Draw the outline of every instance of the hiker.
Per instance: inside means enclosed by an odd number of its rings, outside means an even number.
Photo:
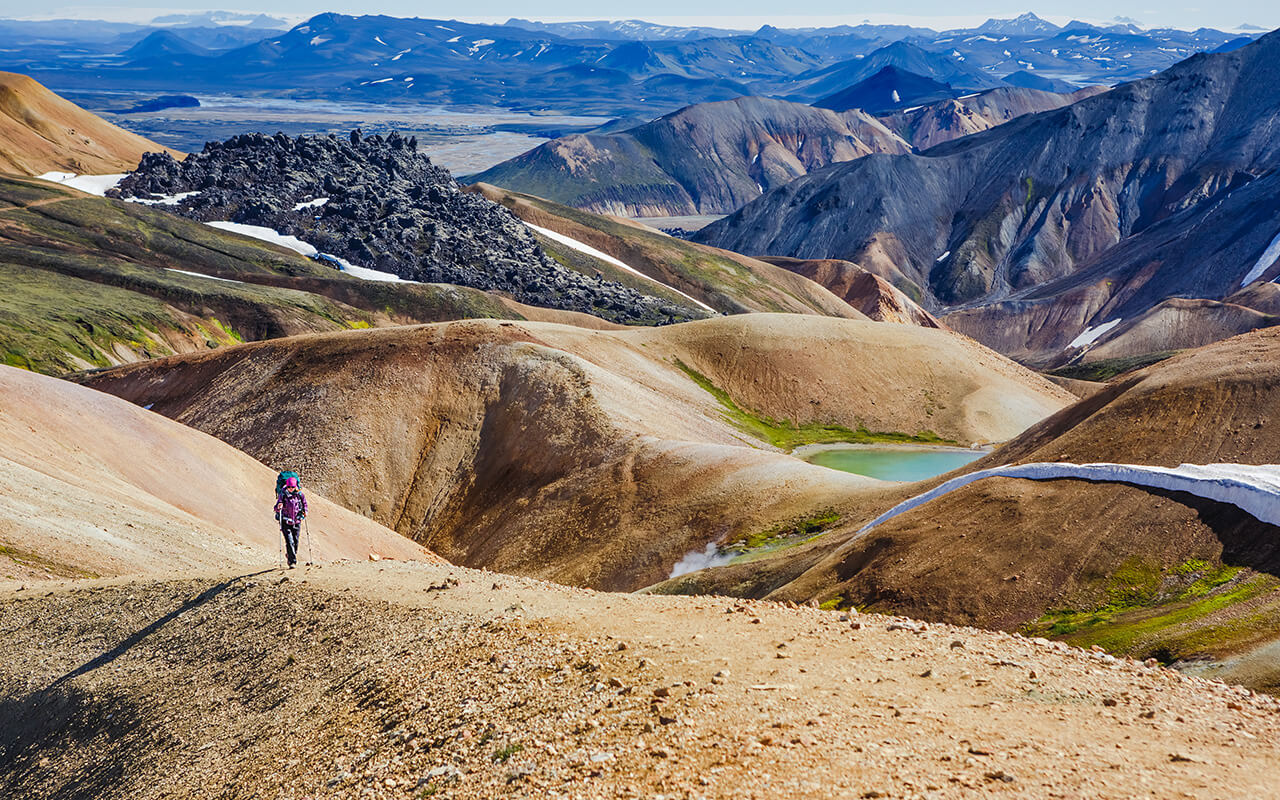
[[[276,520],[280,522],[282,534],[284,538],[288,567],[295,568],[300,529],[307,512],[307,501],[305,495],[300,491],[298,477],[290,476],[285,479],[284,484],[277,496],[277,501],[274,508]]]

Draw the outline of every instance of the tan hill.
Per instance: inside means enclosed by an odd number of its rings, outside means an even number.
[[[628,220],[588,213],[529,195],[520,194],[481,183],[469,188],[508,208],[522,220],[584,244],[644,274],[638,276],[607,261],[586,254],[540,235],[539,242],[552,257],[579,271],[593,270],[612,280],[651,292],[656,283],[686,295],[673,298],[686,303],[689,296],[715,310],[731,314],[749,312],[786,312],[824,315],[857,319],[865,316],[823,287],[805,277],[757,259],[675,238]]]
[[[0,173],[38,175],[55,170],[80,174],[113,174],[135,169],[145,152],[167,152],[180,158],[182,154],[118,127],[58,96],[28,76],[0,71]]]
[[[856,629],[836,612],[725,599],[661,598],[594,593],[457,568],[366,563],[307,570],[291,578],[238,573],[164,582],[103,582],[0,593],[0,625],[7,633],[0,668],[0,792],[7,797],[204,798],[213,793],[247,797],[734,797],[838,798],[859,797],[1272,797],[1280,742],[1280,706],[1276,699],[1095,654],[995,633],[930,625],[917,634],[904,620],[859,614]]]
[[[976,482],[885,522],[861,538],[851,538],[864,519],[770,560],[721,568],[666,588],[684,591],[747,587],[756,595],[848,603],[949,621],[1044,632],[1084,644],[1100,644],[1114,652],[1169,662],[1208,659],[1207,667],[1254,686],[1280,688],[1280,659],[1273,654],[1280,630],[1280,532],[1233,507],[1180,493],[1077,480],[1035,481],[995,478]],[[1032,462],[1108,462],[1165,466],[1220,463],[1280,463],[1280,430],[1274,415],[1280,404],[1280,330],[1269,328],[1179,355],[1118,382],[1058,413],[965,470]],[[902,498],[922,491],[914,485],[902,491]]]
[[[966,338],[941,330],[804,315],[750,314],[651,329],[597,331],[552,324],[475,321],[291,338],[146,362],[86,376],[87,382],[216,436],[270,464],[294,458],[325,494],[460,563],[608,589],[632,589],[664,579],[684,556],[724,537],[742,537],[829,509],[846,510],[883,483],[813,466],[778,451],[811,441],[990,441],[1008,438],[1071,401],[1071,395]]]
[[[84,387],[0,365],[0,569],[5,579],[161,574],[200,569],[275,565],[281,537],[271,514],[276,474],[271,469],[216,439],[111,396]],[[429,554],[383,527],[323,499],[314,487],[308,487],[315,557],[365,559],[372,553],[395,558],[427,558]]]
[[[930,327],[945,327],[938,319],[922,308],[912,299],[885,279],[851,262],[834,259],[804,260],[784,257],[766,257],[762,260],[808,278],[825,287],[873,320]]]

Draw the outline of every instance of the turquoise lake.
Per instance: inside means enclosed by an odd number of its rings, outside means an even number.
[[[836,448],[818,451],[806,456],[805,460],[817,465],[888,481],[914,482],[936,476],[968,464],[987,454],[984,450],[967,451],[948,449],[876,447],[872,448]]]

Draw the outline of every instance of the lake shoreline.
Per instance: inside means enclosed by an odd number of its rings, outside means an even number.
[[[963,447],[955,445],[941,445],[907,442],[861,443],[842,442],[808,444],[795,448],[791,455],[806,461],[816,453],[834,450],[897,450],[981,453],[986,454],[992,452],[995,447],[988,445],[973,447]]]

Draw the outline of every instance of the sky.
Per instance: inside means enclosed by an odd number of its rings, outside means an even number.
[[[952,0],[897,0],[892,4],[837,0],[809,0],[801,4],[782,4],[795,13],[778,12],[778,0],[648,0],[633,3],[593,0],[540,0],[536,5],[524,0],[468,0],[463,14],[458,4],[418,0],[261,0],[257,11],[283,16],[293,22],[323,11],[358,14],[381,13],[396,16],[459,19],[481,22],[501,22],[513,16],[548,21],[638,18],[660,23],[754,29],[766,23],[782,27],[806,27],[865,22],[912,24],[936,28],[962,27],[979,24],[988,17],[1012,17],[1029,10],[1059,24],[1074,18],[1096,23],[1123,17],[1145,27],[1214,27],[1230,31],[1245,23],[1272,29],[1280,26],[1280,3],[1275,0],[1234,0],[1154,2],[1150,0],[1050,0],[1033,4],[1024,0],[993,0],[960,6]],[[118,0],[77,0],[62,6],[55,1],[34,13],[29,0],[0,0],[0,18],[76,18],[144,22],[161,14],[217,8],[205,0],[147,0],[126,6]]]

